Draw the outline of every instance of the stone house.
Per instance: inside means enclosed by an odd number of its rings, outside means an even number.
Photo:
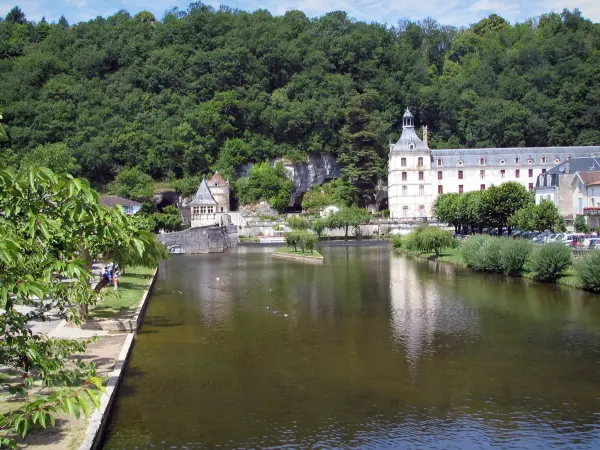
[[[573,158],[555,166],[546,173],[538,176],[536,184],[535,197],[536,205],[545,200],[552,201],[557,207],[560,213],[567,221],[571,221],[577,215],[585,215],[589,226],[593,228],[600,226],[600,212],[599,208],[600,192],[600,159],[593,157],[584,158]]]
[[[182,213],[185,218],[189,217],[190,225],[192,227],[210,226],[227,224],[230,222],[228,214],[230,211],[230,189],[229,182],[222,177],[218,172],[216,172],[209,180],[203,179],[194,197],[185,202],[182,208]]]

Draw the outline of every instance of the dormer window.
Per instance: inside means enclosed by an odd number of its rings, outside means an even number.
[[[554,162],[558,164],[559,162],[560,164],[560,158],[556,158],[555,157]]]
[[[485,158],[481,157],[479,159],[479,163],[480,165],[484,165],[486,161],[485,162]]]
[[[519,164],[519,159],[517,156],[514,160],[515,165],[516,164]]]
[[[505,164],[505,160],[503,159],[502,159],[499,161],[501,165],[504,165]]]
[[[415,144],[411,142],[408,147],[410,151],[411,150],[414,150],[415,148]]]
[[[463,166],[463,161],[461,160],[460,159],[457,163],[458,166]]]
[[[533,164],[533,160],[534,159],[530,158],[527,160],[528,164]]]
[[[547,158],[545,157],[541,157],[541,163],[544,164],[547,162]]]

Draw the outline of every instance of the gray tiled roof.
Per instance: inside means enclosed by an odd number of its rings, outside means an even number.
[[[132,200],[117,196],[113,195],[102,195],[99,199],[99,204],[102,205],[111,207],[117,205],[125,206],[138,207],[142,204],[133,200]]]
[[[598,157],[575,157],[564,161],[548,170],[544,177],[538,177],[536,184],[536,188],[558,186],[560,183],[560,179],[559,175],[568,174],[573,174],[579,171],[596,171],[600,170],[600,156]],[[584,148],[588,149],[597,147],[573,147],[576,148]]]
[[[205,179],[203,179],[193,199],[190,203],[190,205],[216,205],[217,203],[211,193],[208,187],[207,183]]]
[[[442,167],[480,167],[480,157],[485,159],[485,166],[521,166],[546,164],[550,167],[571,158],[594,155],[600,157],[600,146],[574,146],[570,147],[535,147],[501,148],[461,149],[432,149],[432,167],[438,167],[436,159],[442,159]],[[519,164],[515,163],[515,158],[519,158]],[[546,162],[541,161],[545,156]]]

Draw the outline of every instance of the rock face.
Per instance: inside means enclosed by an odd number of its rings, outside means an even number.
[[[309,156],[306,162],[296,163],[283,159],[272,161],[274,163],[279,161],[282,162],[289,176],[293,183],[294,188],[292,204],[300,201],[303,194],[313,186],[322,184],[327,181],[339,176],[340,172],[339,168],[334,157],[330,155],[322,154]],[[240,172],[239,176],[246,176],[253,164],[249,163],[244,166]]]

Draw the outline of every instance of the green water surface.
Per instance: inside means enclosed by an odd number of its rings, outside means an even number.
[[[175,256],[163,263],[111,419],[104,449],[297,448],[458,448],[600,448],[600,297],[573,289],[498,276],[484,275],[451,266],[394,255],[388,247],[367,246],[345,247],[320,247],[325,259],[323,266],[270,258],[271,247],[240,247],[224,254]]]

